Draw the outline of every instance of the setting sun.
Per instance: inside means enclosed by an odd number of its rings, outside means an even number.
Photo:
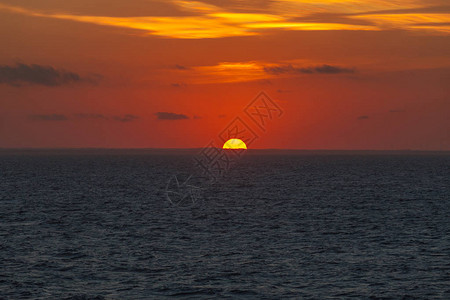
[[[230,139],[223,145],[223,149],[247,149],[247,147],[245,143],[240,139]]]

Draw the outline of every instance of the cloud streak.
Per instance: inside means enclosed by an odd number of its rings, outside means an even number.
[[[105,120],[121,122],[130,122],[138,120],[140,117],[136,115],[131,114],[119,115],[108,116],[103,114],[95,113],[79,113],[74,115],[76,119],[85,120]]]
[[[81,119],[85,119],[102,120],[107,120],[108,118],[108,117],[102,114],[88,113],[79,113],[74,115],[76,116],[74,117]]]
[[[34,64],[29,65],[21,63],[18,63],[14,66],[0,65],[0,85],[1,83],[13,86],[20,86],[24,84],[41,85],[53,87],[86,81],[88,81],[76,73],[63,70],[58,70],[50,66],[45,66]]]
[[[176,69],[179,70],[189,70],[189,68],[185,66],[177,64],[173,67]]]
[[[131,114],[120,115],[108,116],[103,114],[93,113],[78,113],[69,117],[64,114],[34,114],[28,116],[30,120],[37,121],[65,121],[72,120],[76,121],[83,120],[92,120],[109,121],[126,122],[130,122],[138,120],[139,116]]]
[[[156,115],[158,120],[180,120],[189,119],[189,117],[187,115],[183,114],[179,114],[171,112],[158,112],[154,115]]]
[[[283,76],[284,77],[304,75],[328,75],[351,74],[356,73],[356,69],[352,68],[325,64],[321,64],[314,66],[296,66],[294,62],[278,63],[250,61],[251,62],[221,62],[216,65],[193,67],[190,73],[192,82],[200,84],[205,83],[215,83],[257,81],[267,84],[270,83],[269,79]]]
[[[324,64],[324,65],[312,67],[295,67],[290,64],[288,65],[267,66],[263,67],[265,72],[272,75],[291,74],[333,74],[350,73],[354,73],[355,71],[354,69],[346,68]]]
[[[127,115],[119,116],[114,116],[113,115],[112,120],[120,122],[130,122],[135,121],[140,118],[139,117],[135,115],[129,114],[125,114]]]

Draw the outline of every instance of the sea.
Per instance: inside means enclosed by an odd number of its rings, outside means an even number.
[[[378,151],[248,151],[214,181],[197,175],[193,163],[194,150],[111,150],[80,149],[76,150],[0,150],[0,299],[301,299],[450,299],[450,152]]]

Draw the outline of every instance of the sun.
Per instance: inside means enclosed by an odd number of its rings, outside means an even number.
[[[232,138],[234,139],[229,139],[228,142],[227,140],[223,146],[223,149],[247,149],[247,147],[245,143],[240,139]]]

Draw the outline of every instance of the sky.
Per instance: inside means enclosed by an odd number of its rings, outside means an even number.
[[[0,148],[200,148],[214,141],[219,144],[221,133],[238,119],[257,136],[248,148],[364,150],[450,150],[450,3],[446,0],[212,0],[205,1],[149,0],[125,1],[121,0],[0,0]],[[281,112],[267,118],[263,128],[245,112],[246,107],[256,104],[261,91]]]

